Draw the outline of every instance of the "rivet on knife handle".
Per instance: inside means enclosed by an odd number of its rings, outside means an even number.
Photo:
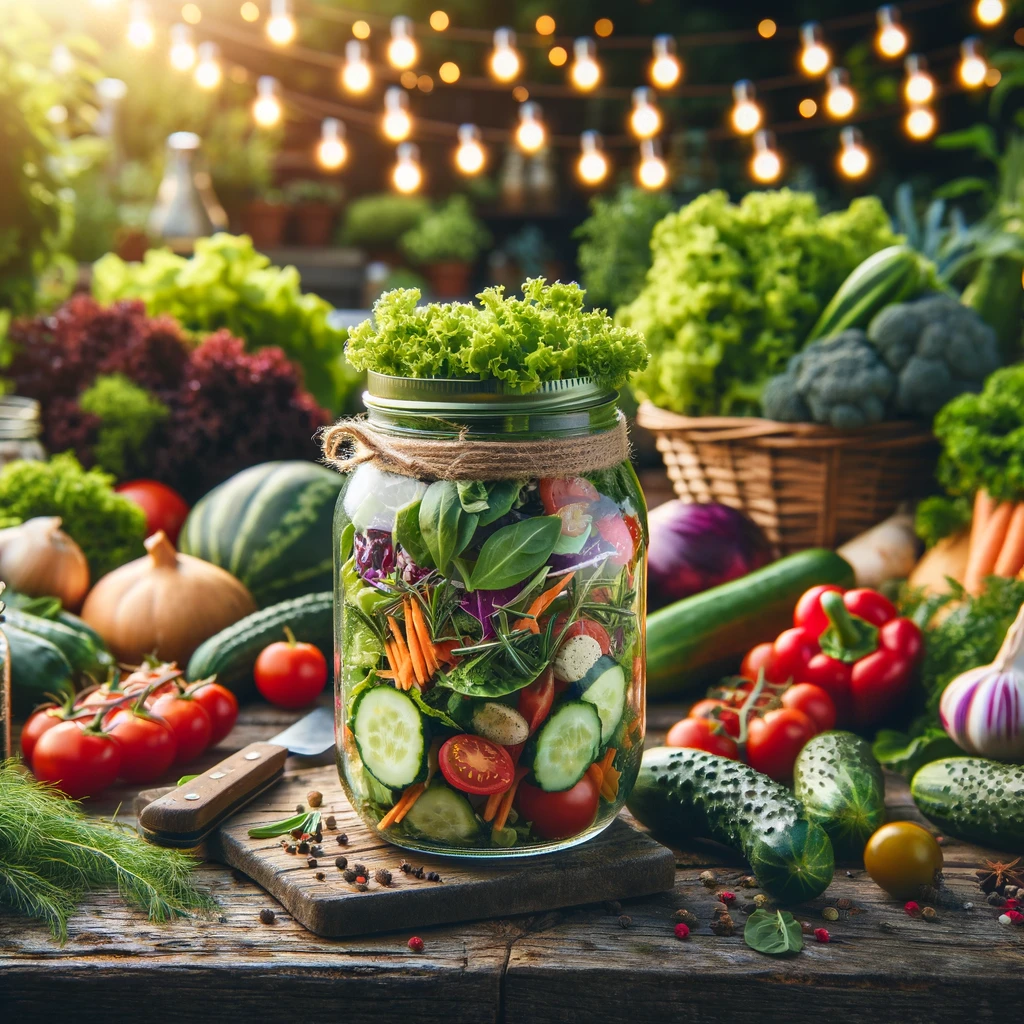
[[[205,831],[227,812],[258,790],[270,779],[282,770],[288,753],[286,748],[269,742],[257,742],[249,745],[213,767],[146,806],[139,815],[139,823],[144,832],[159,836],[193,835]]]

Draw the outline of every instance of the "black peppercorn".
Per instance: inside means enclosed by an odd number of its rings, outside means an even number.
[[[339,845],[348,845],[348,836],[344,833],[340,833],[337,837],[337,841]]]
[[[402,861],[399,867],[401,871],[406,874],[410,873],[412,869],[411,865],[406,861]]]
[[[285,847],[286,852],[293,855],[297,853],[297,848],[295,844],[290,844]]]
[[[392,874],[387,868],[379,868],[374,875],[376,881],[381,885],[386,887],[390,885],[392,881]]]
[[[345,869],[348,863],[347,858],[343,856],[340,856],[335,859],[335,864],[337,868],[341,869]]]
[[[300,803],[298,803],[295,808],[296,813],[303,813],[306,809],[304,805]]]
[[[363,892],[367,891],[369,887],[365,881],[361,883],[357,883],[355,887],[358,891]]]
[[[367,870],[365,865],[361,863],[354,863],[353,867],[357,874],[366,874]]]
[[[311,856],[307,858],[307,863],[308,867],[312,868],[316,868],[318,865],[317,859]]]
[[[623,914],[618,917],[618,923],[622,929],[626,929],[630,928],[632,924],[632,920],[630,916],[625,914]]]
[[[348,869],[343,872],[343,877],[346,882],[350,883],[354,883],[358,874],[352,869]]]
[[[336,819],[334,815],[330,815],[326,817],[326,818],[324,823],[328,829],[332,830],[336,828]]]
[[[299,852],[304,854],[308,854],[310,847],[308,841],[303,840],[298,847]]]
[[[260,910],[259,914],[259,918],[261,922],[268,925],[274,923],[276,915],[272,909],[266,908]]]
[[[316,871],[315,876],[316,880],[321,881],[325,881],[325,873],[321,871]]]

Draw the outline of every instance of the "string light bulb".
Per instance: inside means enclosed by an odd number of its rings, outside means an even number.
[[[63,43],[57,43],[53,48],[50,55],[49,66],[52,73],[59,77],[64,77],[69,75],[75,70],[76,62],[73,54],[67,45]]]
[[[755,180],[762,183],[771,183],[777,181],[781,174],[782,168],[782,161],[775,147],[775,142],[773,134],[765,130],[760,130],[755,133],[753,138],[754,152],[750,162],[750,173]]]
[[[907,102],[913,105],[922,105],[930,102],[935,93],[935,83],[934,79],[927,69],[927,62],[924,56],[917,54],[907,56],[905,63],[906,77],[904,85],[904,92]]]
[[[598,131],[588,130],[581,133],[580,143],[581,151],[577,163],[577,172],[580,178],[585,184],[592,185],[600,184],[607,176],[609,171],[609,162],[603,150],[602,139]]]
[[[546,131],[541,116],[541,110],[538,104],[529,100],[521,105],[519,111],[519,123],[515,133],[516,142],[520,149],[529,154],[537,153],[544,145],[546,141]]]
[[[596,45],[590,37],[580,37],[575,40],[573,49],[574,57],[570,70],[570,77],[574,86],[581,91],[590,91],[599,84],[601,77],[601,70],[596,58]]]
[[[682,74],[682,66],[676,52],[676,46],[675,39],[668,35],[659,35],[653,39],[653,56],[649,68],[649,74],[652,84],[658,88],[667,90],[675,86],[678,82]]]
[[[830,116],[837,119],[843,119],[849,116],[854,111],[856,104],[856,97],[849,84],[849,73],[843,68],[831,68],[827,75],[827,90],[825,98],[825,107]]]
[[[734,130],[740,134],[750,134],[759,128],[762,120],[762,112],[755,100],[756,92],[753,82],[745,79],[735,83],[733,87],[734,104],[731,113],[731,120]]]
[[[494,33],[494,48],[490,57],[489,65],[492,74],[499,81],[508,82],[517,77],[521,68],[521,59],[515,47],[516,36],[513,30],[509,28],[497,28]]]
[[[262,128],[271,128],[279,124],[283,116],[283,109],[278,95],[279,85],[276,79],[271,76],[263,75],[257,80],[257,96],[252,109],[253,116],[257,125]]]
[[[668,168],[660,153],[660,148],[656,139],[642,140],[640,147],[640,162],[637,169],[637,178],[640,185],[644,188],[650,190],[658,190],[664,186],[668,178]]]
[[[845,176],[851,178],[860,178],[867,172],[870,166],[870,157],[862,142],[862,135],[856,128],[846,127],[840,134],[841,147],[838,162],[841,173]]]
[[[979,23],[989,28],[999,23],[1005,15],[1006,10],[1004,0],[977,0],[974,10],[975,17]]]
[[[390,64],[397,69],[402,70],[410,68],[415,64],[418,58],[418,49],[413,36],[413,23],[408,17],[400,15],[392,18],[390,29],[392,35],[387,48],[387,57]]]
[[[391,86],[385,91],[384,100],[385,111],[381,124],[383,134],[390,140],[396,142],[401,142],[407,139],[412,131],[412,120],[408,110],[408,94],[401,88],[397,86]]]
[[[877,20],[878,30],[876,36],[876,48],[881,55],[891,59],[899,57],[906,51],[908,44],[908,36],[900,21],[898,9],[890,5],[884,5],[877,10]]]
[[[961,59],[958,72],[961,81],[967,88],[976,88],[984,84],[987,73],[989,69],[982,53],[980,41],[977,37],[969,37],[961,43]]]
[[[345,52],[345,58],[341,73],[341,83],[345,90],[354,94],[361,94],[367,91],[372,83],[372,73],[367,58],[365,45],[359,39],[351,39],[346,43]]]
[[[171,45],[169,53],[169,58],[172,68],[181,72],[188,72],[196,65],[197,53],[191,26],[180,23],[171,26],[170,33]]]
[[[286,46],[295,40],[297,33],[297,27],[292,10],[292,0],[270,0],[270,15],[266,24],[266,35],[271,42],[278,46]]]
[[[457,135],[458,143],[455,154],[455,161],[457,169],[462,173],[468,175],[476,175],[482,171],[486,162],[486,154],[481,142],[480,130],[474,125],[466,123],[459,126]]]
[[[397,159],[392,171],[392,183],[399,192],[406,194],[412,193],[418,190],[422,184],[423,176],[419,160],[419,149],[414,143],[404,142],[398,146],[396,151]]]
[[[150,16],[148,4],[139,0],[131,4],[126,36],[128,43],[136,49],[147,49],[153,45],[155,38],[155,30]]]
[[[917,105],[911,107],[907,113],[904,122],[905,130],[910,137],[916,140],[923,140],[929,138],[935,133],[937,126],[937,121],[934,111],[927,105]]]
[[[632,110],[630,116],[630,127],[634,135],[641,139],[650,138],[658,134],[661,129],[662,123],[661,114],[656,105],[653,91],[646,87],[637,87],[632,94]]]
[[[223,73],[218,45],[211,41],[203,41],[198,48],[198,58],[194,73],[194,80],[199,87],[205,90],[212,91],[221,85],[223,78]]]
[[[333,117],[326,117],[321,124],[321,133],[316,152],[316,158],[321,167],[327,170],[334,171],[340,169],[348,159],[348,152],[345,140],[345,126],[343,122]]]
[[[801,46],[800,63],[805,73],[813,77],[819,76],[827,70],[831,62],[831,53],[824,44],[821,26],[816,22],[807,22],[800,27]]]

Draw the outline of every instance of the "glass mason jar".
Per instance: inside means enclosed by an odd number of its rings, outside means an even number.
[[[385,840],[409,849],[458,856],[524,856],[568,848],[601,832],[621,809],[637,777],[644,738],[646,506],[629,459],[577,476],[430,483],[363,463],[348,474],[334,517],[336,707],[339,775],[353,808]],[[530,440],[567,439],[584,447],[617,425],[616,395],[582,379],[554,382],[527,396],[503,394],[495,382],[413,380],[370,373],[366,401],[370,425],[390,436],[450,442],[454,459],[462,442],[523,442],[525,465]]]
[[[41,434],[40,407],[36,400],[20,396],[0,396],[0,468],[12,461],[25,460],[45,460],[46,453],[39,439]]]

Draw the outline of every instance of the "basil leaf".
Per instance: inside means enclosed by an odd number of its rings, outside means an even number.
[[[422,535],[419,522],[421,501],[417,500],[399,509],[396,515],[393,537],[395,545],[400,545],[416,565],[425,568],[434,567],[434,561]]]
[[[355,529],[353,524],[349,523],[344,529],[341,534],[339,551],[342,560],[346,560],[351,556],[354,546],[354,539]]]
[[[519,481],[496,481],[487,486],[488,501],[487,510],[481,512],[479,526],[486,526],[510,512],[518,497],[523,484]]]
[[[488,507],[488,492],[487,485],[481,481],[457,481],[457,489],[463,510],[467,513],[483,513]]]
[[[419,527],[425,545],[439,571],[447,574],[452,559],[468,546],[476,529],[478,514],[464,513],[455,482],[450,481],[437,481],[429,486],[421,499],[419,513]]]
[[[748,917],[744,930],[744,939],[747,945],[756,951],[775,956],[791,955],[800,951],[804,943],[800,925],[789,911],[769,911],[759,907]]]
[[[482,546],[472,577],[472,589],[500,590],[515,585],[538,570],[550,556],[561,531],[561,519],[557,516],[545,516],[526,520],[501,528],[489,537]]]

